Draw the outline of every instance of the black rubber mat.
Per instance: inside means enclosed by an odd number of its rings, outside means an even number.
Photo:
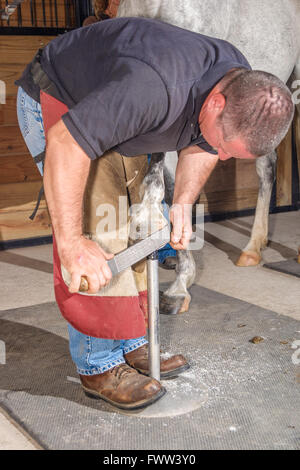
[[[154,450],[231,449],[300,449],[300,322],[236,299],[216,293],[210,290],[194,286],[191,290],[193,299],[190,312],[176,317],[161,316],[161,334],[163,347],[165,351],[184,353],[190,361],[191,368],[187,373],[197,379],[208,391],[208,398],[198,410],[180,416],[157,418],[146,418],[127,416],[116,413],[103,402],[90,399],[83,394],[78,383],[75,368],[70,358],[66,336],[66,323],[61,319],[55,304],[50,303],[0,312],[0,339],[6,348],[6,364],[0,365],[0,403],[44,448],[61,449]],[[256,345],[249,341],[255,336],[261,336],[263,341]]]
[[[277,271],[294,276],[300,278],[300,263],[298,263],[296,259],[292,259],[283,261],[264,264],[264,267]]]

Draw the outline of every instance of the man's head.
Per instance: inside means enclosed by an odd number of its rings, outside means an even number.
[[[241,158],[255,158],[266,155],[274,151],[287,133],[294,115],[294,107],[291,93],[284,83],[274,75],[259,71],[249,71],[245,69],[235,69],[227,74],[213,89],[203,104],[199,118],[199,122],[202,133],[207,142],[218,151],[221,161],[232,157]]]

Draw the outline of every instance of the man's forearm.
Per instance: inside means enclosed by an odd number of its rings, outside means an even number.
[[[44,183],[45,193],[53,227],[58,243],[62,248],[64,244],[71,243],[82,235],[82,207],[83,197],[90,166],[90,160],[68,132],[61,120],[57,125],[49,131],[45,164]]]
[[[201,191],[208,179],[211,173],[215,167],[218,160],[218,156],[213,155],[199,151],[199,147],[193,146],[180,151],[176,172],[173,205],[170,212],[170,220],[172,224],[171,245],[175,250],[187,249],[192,233],[191,210],[193,205],[198,198]]]
[[[216,165],[218,160],[218,156],[206,153],[199,153],[195,147],[183,150],[180,154],[176,171],[175,186],[173,200],[173,204],[194,204],[198,198],[203,188]]]

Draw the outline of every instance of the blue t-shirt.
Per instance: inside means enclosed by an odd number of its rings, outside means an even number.
[[[43,50],[41,61],[42,68],[58,89],[61,101],[69,107],[69,111],[62,118],[70,133],[91,159],[101,156],[105,151],[113,149],[126,156],[135,156],[140,154],[180,150],[193,144],[211,153],[216,153],[204,139],[199,128],[198,119],[202,104],[212,89],[231,68],[241,68],[252,69],[241,52],[228,42],[199,34],[156,20],[140,18],[116,18],[78,29],[55,38]],[[39,91],[32,81],[29,64],[21,79],[16,82],[35,99],[39,100]]]

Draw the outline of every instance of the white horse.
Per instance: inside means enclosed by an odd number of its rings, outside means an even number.
[[[277,76],[286,84],[292,76],[296,80],[300,80],[300,0],[151,0],[121,0],[117,16],[156,18],[196,32],[226,40],[235,45],[246,57],[254,69],[267,71]],[[253,266],[260,262],[262,249],[266,246],[268,239],[268,218],[270,201],[276,166],[276,153],[257,159],[256,167],[260,182],[255,219],[250,240],[237,262],[237,266]],[[195,271],[193,259],[190,252],[178,252],[177,269],[177,278],[161,299],[161,309],[167,313],[179,313],[187,310],[190,298],[187,289],[194,281]],[[171,203],[171,195],[174,182],[174,155],[170,158],[157,155],[153,158],[150,173],[146,178],[144,204],[159,204],[161,195],[162,175],[164,173],[166,189],[166,202]],[[156,192],[152,190],[155,185],[160,189]],[[151,190],[147,189],[151,185]]]

